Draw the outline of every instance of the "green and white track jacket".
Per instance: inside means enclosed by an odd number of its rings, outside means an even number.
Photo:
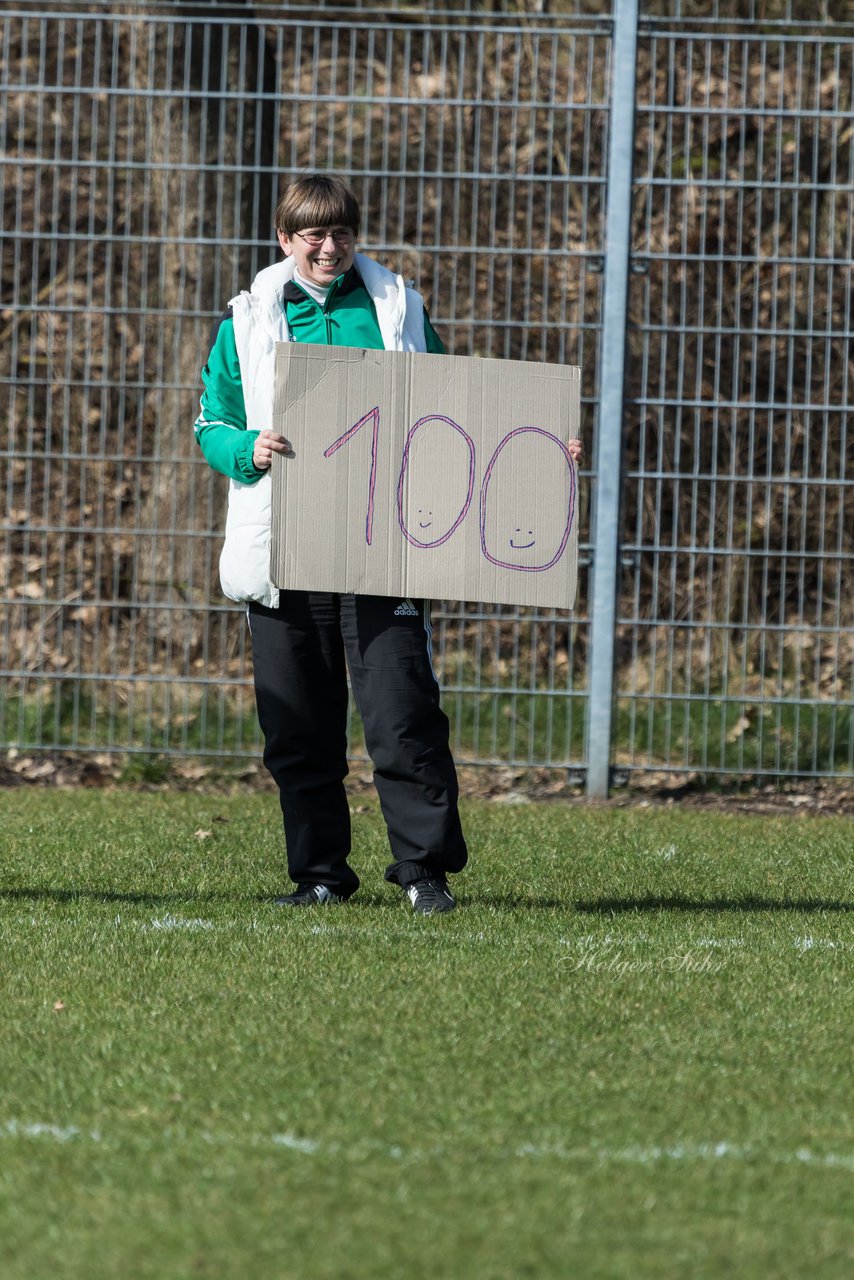
[[[209,465],[229,477],[229,499],[224,548],[219,562],[224,595],[236,601],[254,600],[271,607],[278,605],[278,591],[269,578],[272,485],[269,472],[255,469],[252,458],[257,433],[272,426],[275,343],[293,341],[389,350],[443,352],[443,347],[426,314],[420,294],[405,285],[402,278],[359,253],[352,269],[332,284],[323,308],[294,282],[295,261],[291,256],[257,274],[251,289],[236,296],[218,326],[202,376],[204,390],[194,432]]]

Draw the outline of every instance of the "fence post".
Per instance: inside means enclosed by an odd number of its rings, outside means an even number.
[[[591,594],[590,666],[587,772],[587,795],[601,798],[608,794],[610,769],[616,615],[620,485],[628,278],[631,228],[638,9],[638,0],[615,0],[607,186],[605,269],[595,468],[596,477]]]

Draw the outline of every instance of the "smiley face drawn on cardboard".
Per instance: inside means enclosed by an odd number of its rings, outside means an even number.
[[[570,536],[575,516],[576,475],[575,466],[564,442],[551,433],[537,427],[522,427],[507,434],[497,447],[485,471],[481,492],[481,548],[484,556],[496,566],[528,572],[541,572],[551,568],[562,556]]]
[[[466,517],[471,503],[474,489],[475,447],[471,437],[452,419],[439,415],[429,415],[417,420],[406,439],[398,485],[398,519],[401,530],[411,545],[422,548],[435,548],[447,542]]]

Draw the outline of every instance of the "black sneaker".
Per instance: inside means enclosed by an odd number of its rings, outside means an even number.
[[[452,911],[457,905],[456,900],[450,892],[446,882],[442,879],[432,876],[417,881],[404,887],[404,892],[410,902],[415,913],[427,915]]]
[[[344,899],[322,884],[305,884],[300,886],[292,893],[275,899],[275,905],[290,907],[306,907],[316,905],[329,905],[342,903]]]

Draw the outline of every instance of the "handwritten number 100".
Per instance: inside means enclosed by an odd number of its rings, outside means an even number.
[[[530,572],[538,572],[551,568],[561,557],[566,547],[572,527],[575,503],[574,467],[566,445],[557,437],[541,428],[523,427],[507,433],[498,444],[485,470],[480,493],[480,537],[482,553],[490,562],[500,567]],[[556,552],[546,563],[524,565],[493,555],[487,546],[487,524],[490,482],[500,454],[513,441],[533,434],[546,439],[558,449],[567,468],[570,482],[566,519]],[[411,545],[424,549],[441,546],[449,540],[466,518],[473,500],[475,477],[476,448],[471,436],[451,418],[436,414],[420,418],[411,428],[405,440],[397,489],[397,511],[399,527]],[[426,538],[413,533],[408,526],[404,512],[407,476],[410,464],[410,453],[416,433],[436,423],[444,423],[458,433],[467,446],[468,478],[465,497],[459,510],[447,529],[434,537]],[[325,450],[323,456],[329,459],[370,423],[371,453],[365,526],[366,545],[372,545],[377,478],[380,407],[374,406]]]

